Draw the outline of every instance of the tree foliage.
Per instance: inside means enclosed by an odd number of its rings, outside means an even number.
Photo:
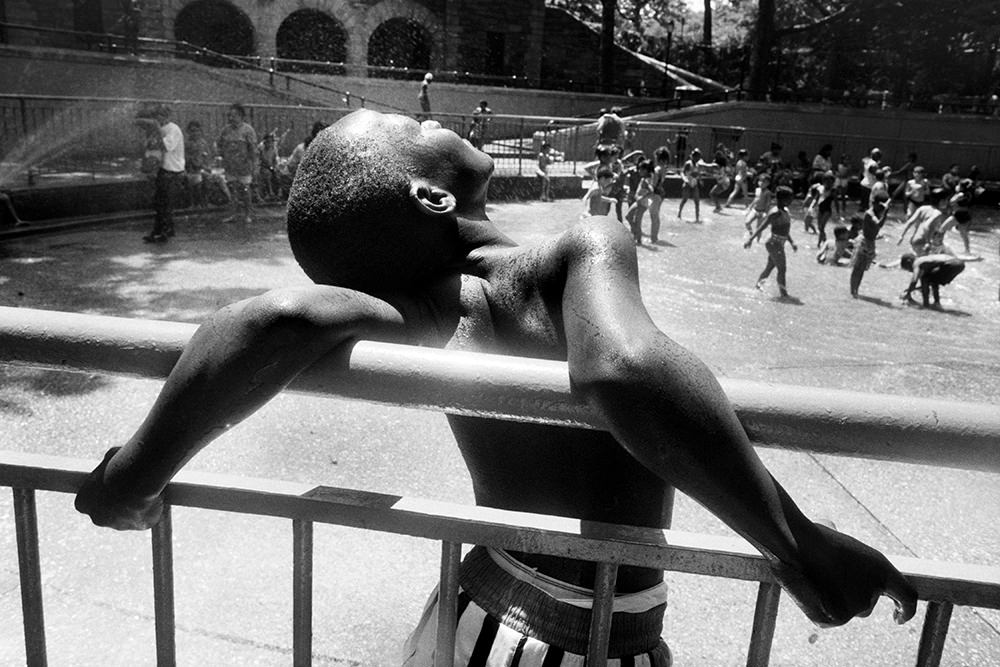
[[[894,103],[924,102],[944,96],[987,96],[1000,92],[1000,0],[967,0],[948,2],[933,0],[703,0],[708,12],[694,12],[683,0],[562,0],[549,3],[562,7],[582,20],[601,26],[602,8],[615,5],[614,40],[618,45],[662,59],[665,50],[667,21],[672,18],[677,26],[672,41],[670,62],[748,91],[752,98],[785,98],[806,95],[834,99],[849,95],[885,93]]]

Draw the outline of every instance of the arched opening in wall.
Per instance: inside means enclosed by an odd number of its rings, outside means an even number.
[[[428,30],[419,23],[411,19],[401,18],[393,18],[379,25],[369,38],[368,53],[369,76],[385,78],[410,79],[420,79],[430,69],[431,53],[431,36]]]
[[[345,73],[344,63],[347,56],[347,32],[339,21],[319,10],[305,9],[293,12],[281,23],[276,36],[276,52],[279,59],[285,60],[310,62],[282,62],[279,67],[284,71],[309,72],[341,75]]]
[[[176,39],[218,53],[240,58],[254,55],[255,34],[253,25],[247,15],[230,3],[223,0],[196,0],[183,8],[177,15],[174,31]],[[181,53],[186,57],[216,66],[237,67],[237,63],[231,60],[199,54]]]

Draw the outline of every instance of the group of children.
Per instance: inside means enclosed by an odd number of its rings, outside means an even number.
[[[914,226],[914,252],[894,263],[913,272],[910,286],[900,298],[912,303],[910,293],[920,287],[927,307],[930,293],[938,304],[938,288],[959,274],[965,262],[942,243],[945,233],[955,227],[963,240],[965,255],[969,255],[970,204],[978,188],[974,178],[960,178],[957,165],[950,168],[938,187],[933,186],[914,155],[900,171],[881,165],[876,148],[863,166],[871,178],[863,180],[858,210],[847,218],[848,186],[851,176],[846,155],[834,166],[826,146],[816,160],[804,194],[802,219],[804,232],[817,235],[815,260],[826,265],[851,265],[850,294],[857,299],[864,274],[876,259],[875,241],[880,237],[894,198],[903,197],[907,221],[902,237]],[[682,219],[686,202],[693,201],[696,222],[700,222],[700,187],[703,177],[714,181],[709,194],[717,212],[732,206],[735,197],[747,198],[752,185],[753,193],[744,216],[747,249],[770,228],[765,246],[769,258],[757,281],[758,289],[775,269],[780,296],[787,297],[785,242],[798,250],[790,235],[792,219],[788,209],[795,196],[791,173],[776,160],[761,159],[751,168],[745,148],[731,156],[720,144],[712,162],[703,161],[700,150],[694,147],[679,171],[682,186],[677,218]],[[583,217],[609,215],[613,209],[617,218],[630,229],[637,245],[643,244],[642,219],[650,212],[650,240],[657,243],[660,224],[659,210],[665,198],[665,181],[671,161],[669,148],[659,147],[651,160],[638,150],[621,157],[616,145],[599,145],[595,151],[596,160],[585,168],[594,180],[583,198]],[[891,190],[888,177],[905,170],[909,176]],[[935,215],[927,214],[925,202],[941,201],[942,209],[932,206]],[[831,235],[826,231],[837,215]],[[934,263],[918,258],[935,256]],[[772,146],[772,154],[781,148]]]

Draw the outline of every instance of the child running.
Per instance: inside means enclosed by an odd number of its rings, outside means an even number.
[[[634,200],[625,215],[634,238],[636,245],[642,245],[642,219],[651,202],[651,198],[653,194],[652,179],[654,168],[653,160],[642,159],[635,168],[639,178],[634,194]]]
[[[784,249],[784,245],[786,241],[790,244],[793,250],[797,252],[797,247],[790,235],[791,219],[787,209],[793,198],[793,190],[787,186],[778,186],[775,195],[775,206],[771,208],[757,228],[744,244],[744,248],[749,248],[765,229],[770,225],[771,233],[765,244],[768,254],[768,260],[766,266],[757,279],[756,288],[762,290],[763,283],[770,275],[773,269],[777,269],[777,281],[781,297],[788,297],[786,277],[786,259]]]

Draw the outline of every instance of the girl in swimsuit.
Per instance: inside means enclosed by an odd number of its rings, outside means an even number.
[[[775,192],[776,202],[750,237],[744,244],[744,248],[749,248],[755,239],[759,237],[766,227],[771,226],[771,233],[769,239],[764,243],[768,253],[768,260],[764,269],[759,276],[756,285],[757,289],[761,289],[763,283],[769,276],[773,270],[777,268],[777,280],[781,297],[788,297],[786,281],[786,260],[784,250],[784,245],[786,241],[790,244],[793,250],[797,252],[797,246],[790,236],[791,220],[787,208],[793,198],[793,190],[787,186],[779,186]]]

